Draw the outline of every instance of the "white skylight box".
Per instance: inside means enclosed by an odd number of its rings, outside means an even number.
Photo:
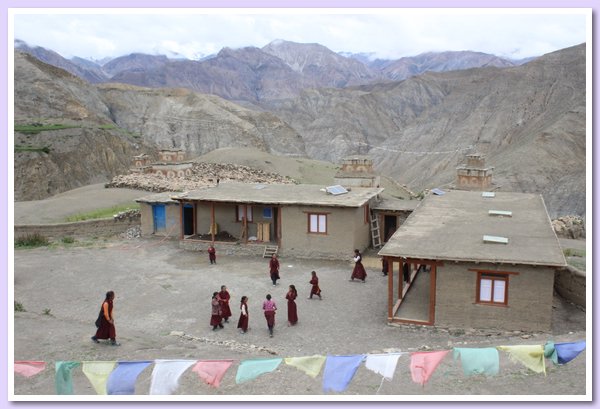
[[[512,217],[512,211],[496,210],[489,210],[488,213],[491,216],[501,216]]]
[[[343,187],[344,186],[338,185],[332,185],[334,186],[330,186],[326,187],[326,192],[334,195],[338,195],[348,193],[348,190]]]
[[[494,198],[495,196],[495,192],[482,192],[482,197],[487,198]]]
[[[483,235],[483,239],[484,243],[493,243],[508,244],[508,238],[499,236]]]

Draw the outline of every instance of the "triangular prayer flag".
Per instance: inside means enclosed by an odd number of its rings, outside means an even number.
[[[365,367],[370,370],[376,373],[381,375],[388,380],[392,380],[397,364],[398,359],[401,355],[401,353],[390,353],[386,354],[371,354],[367,355],[365,363]]]
[[[151,361],[136,361],[132,362],[124,361],[120,361],[110,375],[107,382],[107,391],[108,395],[131,395],[135,394],[135,384],[138,377],[141,372],[153,362]]]
[[[468,376],[476,374],[495,375],[499,373],[499,356],[497,348],[454,348],[454,358],[456,361],[460,355],[464,375]]]
[[[26,377],[30,377],[37,374],[45,369],[46,363],[42,361],[14,361],[14,372]]]
[[[265,373],[270,372],[276,369],[280,364],[282,362],[282,358],[275,358],[271,359],[267,358],[268,359],[258,359],[246,360],[241,362],[236,375],[236,383],[239,384],[253,379]]]
[[[97,394],[102,395],[107,395],[107,381],[110,374],[114,369],[116,362],[114,361],[101,362],[95,361],[83,361],[82,370],[96,391]]]
[[[418,383],[424,386],[428,381],[441,362],[450,351],[448,350],[441,350],[443,351],[423,352],[419,352],[411,353],[410,369],[413,382]]]
[[[152,375],[150,390],[150,395],[168,395],[173,393],[179,385],[178,381],[181,375],[192,365],[198,361],[192,360],[156,360]]]
[[[324,392],[331,390],[337,392],[341,392],[345,390],[353,377],[360,364],[364,359],[364,355],[340,356],[334,356],[328,355],[325,364],[323,379],[323,388]]]
[[[192,369],[192,371],[197,373],[199,377],[205,381],[208,384],[214,387],[218,388],[223,377],[224,377],[225,373],[232,364],[234,360],[204,360],[202,361],[198,361]]]
[[[565,364],[573,359],[586,348],[586,341],[580,341],[576,342],[560,343],[555,343],[554,345],[558,358],[558,364]]]
[[[545,368],[544,349],[542,345],[520,345],[518,346],[498,346],[497,349],[507,352],[512,360],[520,363],[535,372],[545,374]]]
[[[56,361],[55,366],[55,383],[57,394],[73,394],[72,373],[70,372],[81,364],[77,361]]]
[[[295,367],[310,376],[314,378],[318,375],[322,367],[325,362],[325,356],[319,355],[312,355],[314,356],[295,357],[285,358],[284,360],[286,364]]]

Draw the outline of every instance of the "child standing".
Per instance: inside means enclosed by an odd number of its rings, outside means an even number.
[[[211,245],[209,245],[207,252],[208,250],[210,264],[216,264],[216,250],[213,246],[211,243]]]
[[[319,280],[315,271],[311,271],[311,280],[308,282],[312,285],[310,294],[308,298],[311,299],[313,295],[317,295],[321,301],[322,297],[321,296],[321,290],[319,286]]]

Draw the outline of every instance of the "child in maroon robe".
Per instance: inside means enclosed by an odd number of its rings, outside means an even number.
[[[222,284],[221,290],[218,294],[219,301],[221,312],[221,316],[225,323],[228,323],[228,319],[232,315],[229,304],[230,298],[231,298],[226,286]]]
[[[297,297],[297,291],[294,285],[290,285],[288,293],[286,294],[286,298],[288,301],[288,326],[293,326],[298,322],[297,307],[295,300]]]
[[[321,296],[321,290],[319,286],[319,280],[315,271],[311,271],[311,280],[308,282],[312,285],[310,294],[308,298],[311,299],[313,295],[317,295],[321,301],[322,297]]]
[[[218,292],[214,292],[212,297],[211,304],[211,308],[212,306],[210,325],[212,326],[214,332],[218,327],[223,329],[222,320]]]
[[[362,263],[362,256],[359,251],[360,250],[356,249],[354,250],[355,254],[353,259],[355,262],[355,266],[352,273],[350,281],[354,281],[355,278],[360,280],[364,283],[367,275],[366,271]]]
[[[243,296],[241,299],[240,306],[240,316],[237,327],[238,328],[240,329],[240,333],[245,333],[248,331],[249,317],[247,304],[248,298],[247,296]]]
[[[263,307],[265,318],[267,322],[270,337],[273,337],[273,331],[275,323],[275,315],[277,308],[275,302],[271,300],[271,295],[267,293],[266,299],[263,303]]]
[[[280,278],[279,273],[279,269],[280,265],[276,254],[273,254],[271,260],[270,258],[269,264],[270,276],[274,287],[275,286],[276,286],[278,278],[279,280]]]
[[[216,249],[211,245],[209,245],[207,252],[208,250],[210,264],[216,264]]]

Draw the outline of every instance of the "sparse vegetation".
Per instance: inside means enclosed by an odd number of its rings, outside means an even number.
[[[44,236],[38,233],[32,233],[34,234],[29,234],[19,237],[15,239],[15,247],[20,248],[32,248],[45,246],[49,246],[49,240]]]
[[[66,219],[67,222],[74,222],[79,221],[100,219],[109,218],[113,216],[118,213],[130,210],[139,210],[140,206],[136,202],[136,204],[125,205],[115,206],[109,208],[99,209],[89,212],[76,214],[68,217]]]
[[[52,316],[51,311],[51,309],[47,308],[46,307],[43,311],[44,316],[45,315]]]
[[[70,237],[64,237],[62,238],[62,242],[65,244],[72,244],[76,241],[75,240],[74,238],[69,236]]]
[[[47,146],[39,147],[40,146],[24,145],[20,145],[16,144],[14,148],[15,153],[16,152],[42,152],[47,154],[50,153],[51,149]]]
[[[20,302],[14,301],[14,311],[17,312],[26,312],[26,310]]]
[[[563,251],[564,255],[567,257],[585,257],[586,255],[586,251],[584,250],[579,250],[571,248],[565,248]]]
[[[15,125],[14,130],[21,133],[26,134],[35,134],[39,133],[43,131],[48,131],[65,129],[76,128],[81,127],[77,125],[53,124],[44,124],[36,122],[37,123],[33,123],[22,125]]]

